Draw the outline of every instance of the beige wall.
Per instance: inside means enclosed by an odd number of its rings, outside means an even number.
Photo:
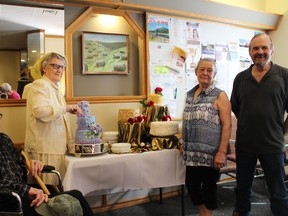
[[[280,14],[284,14],[288,9],[288,1],[286,0],[266,0],[266,7],[265,7],[267,12],[277,13]]]
[[[56,52],[62,55],[66,54],[65,53],[64,44],[64,37],[47,36],[45,36],[45,53],[54,52]]]
[[[10,136],[12,140],[15,144],[24,143],[25,127],[25,122],[26,124],[25,117],[25,107],[0,107],[0,111],[3,115],[3,117],[1,121],[1,126],[0,131],[5,133]]]
[[[0,84],[3,84],[1,83],[6,82],[10,84],[12,88],[12,89],[17,90],[17,82],[20,76],[20,51],[0,51]]]
[[[260,10],[265,10],[265,2],[267,1],[259,0],[227,0],[209,0],[212,1],[224,4],[231,5],[233,6],[246,8]]]
[[[275,51],[272,59],[273,61],[274,62],[278,64],[288,68],[287,54],[288,46],[287,40],[288,36],[288,27],[287,29],[288,23],[288,10],[287,10],[283,17],[280,25],[277,31],[273,31],[268,34],[272,37],[274,43],[274,47]]]
[[[288,10],[288,1],[286,0],[232,0],[234,1],[228,0],[210,0],[212,1],[221,3],[234,6],[252,9],[256,10],[260,10],[272,13],[283,14]]]
[[[65,54],[65,42],[64,37],[56,36],[45,36],[45,53],[54,52],[58,53],[64,56]],[[65,74],[64,74],[61,80],[61,89],[64,95],[65,93]]]

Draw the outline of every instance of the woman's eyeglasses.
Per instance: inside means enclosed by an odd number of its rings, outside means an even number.
[[[61,68],[62,71],[63,69],[64,71],[65,67],[64,65],[54,64],[48,64],[50,65],[54,68],[53,69],[57,70]]]

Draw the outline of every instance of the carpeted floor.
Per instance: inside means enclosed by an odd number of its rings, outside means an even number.
[[[181,205],[181,196],[171,197],[172,198],[163,199],[163,203],[161,204],[157,201],[155,201],[126,208],[119,209],[95,214],[97,216],[182,216]],[[268,192],[267,191],[265,181],[263,178],[258,178],[254,180],[252,202],[252,207],[251,216],[272,216],[269,206]],[[218,209],[214,211],[214,216],[231,216],[232,214],[234,203],[234,189],[235,183],[226,183],[218,186],[218,198],[219,204]],[[185,195],[185,216],[194,216],[199,215],[198,209],[192,206],[190,199],[187,193]]]

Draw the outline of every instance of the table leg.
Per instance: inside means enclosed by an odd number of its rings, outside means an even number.
[[[163,196],[162,198],[163,190],[162,188],[159,188],[159,198],[160,196],[159,200],[160,204],[162,204],[162,200]]]
[[[182,216],[185,216],[185,202],[184,198],[185,194],[185,186],[183,185],[181,185],[181,202],[182,212]]]

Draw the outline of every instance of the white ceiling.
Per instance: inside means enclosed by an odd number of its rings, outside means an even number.
[[[8,5],[0,4],[0,49],[17,49],[22,46],[22,48],[25,47],[24,41],[26,41],[26,32],[34,30],[45,30],[45,35],[64,36],[64,10],[62,9],[46,8]]]

